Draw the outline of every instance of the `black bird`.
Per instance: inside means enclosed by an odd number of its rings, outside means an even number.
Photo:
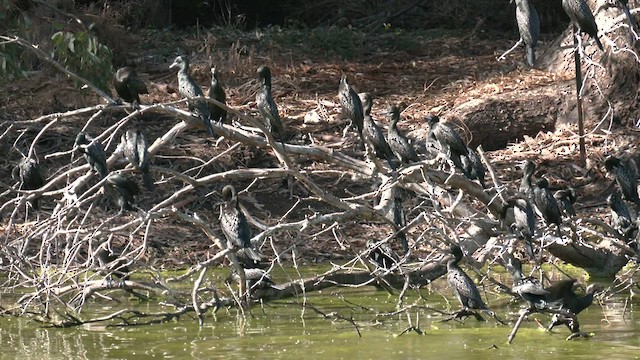
[[[572,217],[577,216],[573,205],[577,199],[575,189],[571,187],[563,190],[559,190],[554,193],[554,197],[557,201],[560,208],[568,217]]]
[[[343,75],[339,85],[338,94],[343,114],[350,119],[351,123],[356,126],[356,129],[362,141],[363,139],[364,113],[361,101],[358,95],[348,84],[346,75]]]
[[[226,105],[226,94],[224,89],[220,83],[218,77],[217,72],[215,67],[211,67],[211,84],[209,88],[208,95],[209,98],[217,100],[221,103]],[[209,110],[211,117],[211,119],[220,123],[225,123],[227,116],[227,111],[217,105],[209,104]]]
[[[272,289],[281,290],[275,283],[268,272],[262,269],[258,268],[244,268],[246,289],[250,292],[254,292],[256,290],[263,290]],[[227,277],[225,280],[226,283],[230,283],[234,282],[239,283],[240,281],[240,277],[234,269]]]
[[[468,148],[468,155],[461,155],[461,162],[464,169],[470,169],[468,178],[471,180],[478,180],[483,189],[486,189],[485,180],[486,170],[482,162],[478,153],[473,148]]]
[[[619,158],[612,156],[608,156],[604,162],[606,170],[612,174],[619,187],[624,199],[633,202],[638,210],[640,207],[640,200],[637,189],[637,182],[638,176],[635,163],[631,158]]]
[[[222,191],[222,195],[224,202],[220,208],[220,218],[221,228],[228,242],[228,246],[238,248],[243,251],[243,255],[256,262],[262,260],[262,256],[252,247],[251,241],[251,230],[245,215],[240,208],[235,188],[231,185],[226,185]]]
[[[134,108],[141,103],[139,95],[142,94],[148,94],[148,90],[144,82],[137,74],[134,68],[126,66],[119,69],[117,71],[114,78],[114,86],[119,97],[125,101],[133,104]]]
[[[188,99],[205,96],[204,95],[200,87],[194,79],[189,75],[189,60],[184,56],[178,56],[170,66],[170,68],[179,68],[177,75],[179,93]],[[196,116],[200,117],[209,135],[213,135],[213,129],[211,125],[211,115],[209,112],[208,103],[204,100],[188,100],[188,109],[193,112]]]
[[[398,159],[403,163],[418,162],[419,158],[414,147],[410,143],[408,139],[398,130],[397,125],[400,119],[400,109],[396,106],[391,106],[388,110],[388,115],[390,122],[387,137],[387,141],[389,146]]]
[[[260,88],[256,94],[256,102],[260,114],[264,120],[268,130],[277,139],[281,139],[284,135],[284,128],[275,102],[272,95],[271,72],[268,66],[263,65],[258,68],[257,72]]]
[[[12,178],[19,181],[19,190],[36,190],[45,185],[45,180],[42,174],[40,166],[36,159],[28,158],[23,158],[12,170]],[[31,204],[35,210],[39,210],[39,199],[36,198],[32,200]]]
[[[542,214],[544,219],[547,224],[556,224],[559,232],[562,221],[560,209],[556,200],[548,189],[548,181],[544,178],[539,178],[536,183],[536,187],[534,188],[535,204]]]
[[[450,246],[450,251],[453,256],[447,263],[447,269],[448,273],[447,278],[449,284],[452,288],[464,310],[480,310],[495,318],[495,314],[485,305],[475,284],[472,280],[458,265],[463,256],[463,253],[459,246],[454,244]]]
[[[440,122],[438,116],[432,115],[428,115],[426,119],[430,127],[427,142],[432,141],[439,145],[440,151],[448,157],[454,164],[454,166],[461,170],[467,178],[472,179],[470,162],[467,162],[466,167],[462,162],[461,156],[468,156],[468,149],[459,135],[451,128],[447,125]]]
[[[149,157],[146,139],[142,133],[138,130],[134,131],[129,129],[121,138],[121,142],[124,154],[132,166],[142,172],[143,180],[145,186],[148,190],[152,190],[154,187],[154,182],[153,178],[149,172]]]
[[[135,202],[134,197],[139,194],[139,187],[133,178],[129,175],[116,173],[108,176],[104,184],[105,191],[110,198],[118,205],[120,209],[119,214],[123,214],[127,211],[132,211],[136,209],[132,206]]]
[[[607,202],[611,210],[611,226],[617,231],[626,239],[630,239],[633,235],[633,231],[637,229],[637,227],[626,204],[621,200],[619,193],[615,191],[607,197]]]
[[[533,4],[530,0],[515,0],[516,6],[516,18],[519,32],[521,38],[525,44],[527,55],[527,62],[529,66],[533,66],[535,62],[535,51],[540,29],[540,21],[536,10]]]
[[[576,279],[569,279],[556,282],[545,289],[549,292],[548,299],[552,307],[567,310],[577,316],[581,312],[592,304],[595,293],[601,288],[596,284],[591,284],[586,288],[585,295],[579,297],[573,290]],[[549,331],[556,326],[564,324],[574,333],[579,332],[579,323],[570,317],[558,314],[554,314],[551,324],[547,327]]]
[[[534,254],[532,244],[532,239],[535,233],[536,221],[534,210],[529,200],[522,197],[512,197],[514,198],[509,198],[501,210],[500,217],[504,222],[507,215],[508,208],[513,208],[514,218],[514,222],[510,227],[511,231],[515,234],[518,239],[523,239],[525,243],[527,254],[531,259],[534,259]]]
[[[107,176],[109,172],[103,145],[99,142],[93,140],[93,138],[83,132],[79,132],[75,140],[75,146],[79,151],[83,153],[92,170],[97,172],[99,174],[101,179]]]
[[[604,50],[603,46],[598,37],[598,27],[592,12],[587,4],[584,0],[562,0],[562,5],[565,12],[579,31],[586,33],[592,37],[595,41],[600,50]]]
[[[549,293],[537,279],[532,277],[525,277],[522,271],[522,265],[519,259],[509,255],[505,262],[505,266],[513,279],[512,291],[522,297],[528,303],[530,310],[535,311],[543,308],[547,306]]]
[[[124,281],[128,280],[130,271],[129,267],[129,263],[126,259],[115,253],[107,249],[106,244],[101,244],[94,254],[95,259],[97,259],[99,268],[98,273],[104,276],[110,281],[112,276]]]
[[[379,243],[376,241],[371,239],[366,241],[366,246],[369,251],[369,259],[378,267],[382,268],[386,270],[390,270],[393,266],[397,266],[400,262],[399,256],[392,250],[388,243]]]
[[[532,183],[532,177],[535,170],[536,166],[534,162],[530,160],[526,160],[524,164],[523,171],[523,176],[519,187],[519,191],[529,200],[534,201],[535,196],[534,195],[534,191]]]
[[[363,112],[363,132],[364,138],[371,142],[374,148],[377,157],[381,159],[386,159],[392,168],[393,166],[392,159],[395,157],[382,131],[370,115],[372,107],[372,97],[370,93],[363,93],[358,95],[361,101]]]

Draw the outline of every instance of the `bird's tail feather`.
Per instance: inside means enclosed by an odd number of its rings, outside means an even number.
[[[526,47],[527,55],[527,62],[529,66],[534,66],[536,56],[535,52],[535,48],[531,46],[527,45]]]

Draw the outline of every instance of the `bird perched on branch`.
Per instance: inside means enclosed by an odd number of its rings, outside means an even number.
[[[534,162],[530,160],[526,160],[523,167],[523,176],[519,187],[519,191],[529,200],[534,201],[534,191],[532,183],[532,177],[535,170],[536,166]]]
[[[461,156],[461,162],[464,169],[469,169],[469,176],[466,176],[471,180],[478,180],[483,189],[486,189],[485,180],[486,170],[477,152],[472,148],[467,148],[469,154]]]
[[[361,140],[364,141],[363,135],[364,119],[364,112],[361,101],[358,95],[351,87],[348,83],[346,75],[343,74],[341,78],[338,90],[338,94],[343,114],[351,120],[351,124],[355,126]]]
[[[521,38],[525,44],[527,56],[527,62],[529,66],[533,66],[535,62],[535,52],[540,30],[540,21],[536,10],[533,4],[530,0],[515,0],[516,6],[516,18],[519,32]]]
[[[586,33],[594,39],[600,50],[604,51],[603,46],[598,37],[598,27],[592,12],[587,4],[584,0],[562,0],[562,5],[565,12],[579,31]]]
[[[143,180],[145,186],[148,190],[152,190],[154,187],[154,181],[149,171],[149,157],[146,140],[143,134],[138,130],[134,131],[129,129],[121,138],[121,142],[124,154],[132,166],[142,172]]]
[[[469,155],[468,149],[457,132],[447,125],[440,122],[439,117],[434,115],[428,115],[426,119],[430,127],[427,142],[434,141],[439,147],[440,152],[444,154],[453,162],[454,166],[462,171],[467,178],[471,179],[473,176],[470,161],[463,165],[461,157]]]
[[[238,248],[246,257],[255,262],[262,260],[262,256],[254,249],[251,243],[251,230],[245,215],[240,208],[235,188],[231,185],[226,185],[222,191],[222,195],[224,202],[220,208],[220,220],[221,228],[228,242],[228,246],[234,248]]]
[[[280,290],[281,288],[277,286],[273,280],[268,272],[262,269],[256,268],[244,268],[246,289],[251,293],[256,291],[254,290],[264,290],[271,289]],[[234,268],[231,273],[227,277],[224,281],[228,284],[233,282],[240,283],[240,276]]]
[[[392,151],[401,162],[406,163],[419,161],[419,158],[414,147],[410,143],[406,137],[398,131],[397,125],[400,119],[400,109],[396,106],[391,106],[388,110],[387,114],[390,121],[387,137],[387,142]]]
[[[562,220],[560,209],[556,200],[548,189],[548,181],[544,177],[537,180],[534,190],[535,202],[536,206],[542,214],[544,219],[547,224],[556,224],[559,233],[559,231]]]
[[[139,77],[134,68],[128,66],[118,69],[114,77],[114,86],[119,97],[123,99],[123,100],[132,104],[136,109],[141,102],[139,95],[142,94],[148,94],[148,90],[143,80]]]
[[[450,251],[453,256],[447,263],[447,279],[449,284],[453,289],[464,311],[473,310],[481,310],[499,321],[494,312],[488,309],[481,297],[479,292],[475,284],[471,279],[458,265],[464,255],[460,247],[454,244],[450,246]]]
[[[382,131],[371,116],[372,102],[372,97],[370,93],[360,93],[359,97],[361,101],[363,112],[363,132],[364,138],[368,140],[373,146],[377,157],[381,159],[386,159],[391,167],[394,168],[393,161],[394,155]]]
[[[37,160],[32,158],[28,158],[24,157],[12,170],[12,179],[19,181],[19,190],[36,190],[44,186],[45,180],[42,174],[40,166]],[[39,199],[36,198],[31,201],[31,204],[35,210],[39,210]]]
[[[371,262],[375,264],[375,266],[388,270],[400,263],[400,258],[393,250],[388,243],[380,243],[377,241],[371,239],[366,241],[366,246],[369,251],[369,258]]]
[[[179,68],[177,75],[179,93],[188,99],[205,96],[204,95],[200,87],[190,75],[189,72],[189,60],[184,56],[178,56],[170,66],[170,68]],[[213,130],[211,124],[211,115],[209,112],[208,103],[204,100],[187,100],[188,107],[196,116],[200,117],[209,135],[213,135]]]
[[[93,140],[93,138],[83,132],[79,132],[76,137],[75,142],[75,146],[79,151],[83,153],[92,170],[98,173],[101,179],[107,176],[109,172],[103,145],[99,142]]]
[[[626,204],[622,200],[618,192],[615,191],[607,197],[607,202],[611,210],[611,226],[622,235],[625,239],[629,239],[633,236],[633,232],[637,229],[637,225],[633,220],[630,212]]]
[[[613,175],[618,186],[619,187],[624,199],[632,202],[636,205],[636,210],[640,209],[640,200],[637,189],[637,181],[638,177],[636,165],[632,158],[625,157],[619,158],[612,156],[608,156],[605,160],[604,164],[607,171]]]
[[[128,280],[130,271],[128,261],[120,256],[120,255],[113,252],[108,249],[106,243],[100,245],[94,254],[95,259],[97,259],[99,268],[98,273],[106,277],[110,281],[112,277],[118,278],[122,281]]]
[[[224,89],[220,83],[218,77],[218,73],[215,67],[211,67],[211,82],[208,93],[208,97],[216,100],[221,103],[226,105],[226,94]],[[216,105],[209,104],[209,110],[211,117],[211,119],[219,123],[224,123],[226,120],[227,114],[226,110]]]
[[[257,72],[258,80],[260,87],[256,95],[256,101],[259,112],[262,117],[269,132],[277,139],[281,139],[284,135],[284,128],[279,114],[277,105],[273,99],[272,92],[272,83],[271,72],[268,66],[263,65],[258,68]]]
[[[104,184],[105,191],[110,198],[120,207],[119,214],[123,214],[127,211],[132,211],[136,209],[132,206],[135,202],[134,197],[139,194],[139,189],[137,184],[131,176],[124,174],[115,173],[108,176]]]
[[[575,210],[573,206],[577,198],[575,189],[570,187],[566,189],[559,190],[554,193],[554,197],[557,201],[561,211],[562,211],[570,218],[576,216]]]
[[[520,260],[510,255],[507,255],[505,261],[505,267],[511,275],[513,279],[512,291],[524,299],[528,304],[530,309],[534,311],[546,307],[547,305],[549,293],[543,286],[538,279],[531,277],[525,277],[522,271],[522,265]]]
[[[515,234],[518,239],[524,240],[527,254],[531,259],[535,259],[532,244],[532,239],[535,233],[536,221],[535,214],[532,206],[528,199],[521,197],[513,197],[508,199],[502,208],[500,213],[500,217],[503,222],[506,218],[508,209],[513,207],[514,222],[510,227],[511,231]]]

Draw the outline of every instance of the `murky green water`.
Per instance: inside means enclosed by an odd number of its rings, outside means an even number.
[[[501,359],[636,359],[640,357],[640,322],[629,306],[623,319],[623,299],[608,302],[602,307],[595,304],[579,316],[582,330],[595,333],[593,338],[565,341],[569,331],[562,327],[551,333],[541,330],[535,321],[526,322],[511,346],[505,342],[512,326],[498,326],[491,322],[480,323],[468,318],[463,325],[456,322],[440,323],[437,314],[426,310],[411,310],[412,318],[419,314],[419,326],[426,334],[421,336],[413,332],[398,336],[408,325],[406,315],[377,318],[374,311],[363,310],[360,306],[383,312],[394,311],[396,299],[372,288],[361,289],[334,289],[310,296],[307,301],[325,313],[336,312],[347,318],[353,318],[363,336],[359,338],[353,323],[327,320],[308,308],[303,314],[300,306],[290,300],[271,303],[263,307],[255,306],[247,318],[236,317],[236,310],[220,310],[216,319],[209,315],[203,328],[199,328],[196,321],[186,315],[177,321],[156,325],[123,328],[95,325],[71,329],[49,329],[24,319],[0,317],[0,359],[147,359],[156,358],[239,359],[424,359],[428,358]],[[517,309],[523,304],[508,304],[501,307],[495,300],[492,305],[502,317],[515,322]],[[441,294],[424,289],[423,293],[433,308],[444,309],[446,306]],[[534,315],[545,324],[549,321],[546,315]],[[443,293],[450,297],[450,289],[444,288]],[[147,312],[161,310],[156,308],[144,308]],[[343,301],[341,295],[350,302]]]

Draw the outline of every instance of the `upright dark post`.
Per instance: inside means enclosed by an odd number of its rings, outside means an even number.
[[[584,168],[586,165],[586,149],[584,135],[584,123],[581,92],[582,84],[581,63],[580,52],[578,48],[580,45],[577,39],[579,35],[575,24],[572,25],[573,39],[575,49],[574,54],[575,70],[577,105],[578,119],[579,141],[580,161],[580,165]]]

